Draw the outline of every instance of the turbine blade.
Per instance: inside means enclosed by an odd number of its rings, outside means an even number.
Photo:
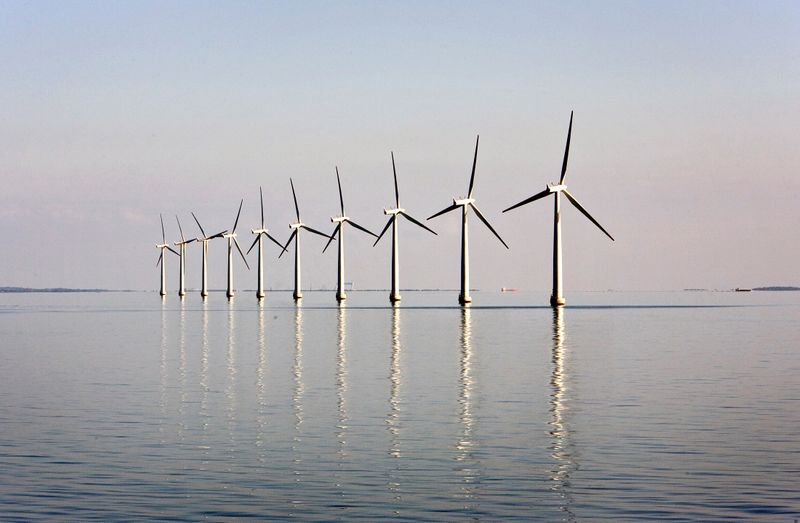
[[[249,263],[248,263],[244,254],[241,249],[241,248],[236,239],[237,238],[233,238],[234,242],[235,245],[238,251],[248,270],[250,270]]]
[[[436,232],[431,229],[404,212],[398,213],[401,214],[407,219],[413,223],[427,230],[435,235],[439,235]]]
[[[250,247],[247,252],[247,254],[249,254],[258,242],[260,238],[260,236],[262,235],[258,234]]]
[[[388,229],[390,225],[391,225],[394,218],[395,217],[390,217],[380,234],[378,236],[376,240],[373,245],[373,247],[377,244]]]
[[[166,243],[165,236],[165,232],[163,220],[163,215],[160,214],[161,227],[162,231],[162,244],[165,243]]]
[[[473,191],[474,179],[475,175],[477,158],[479,139],[479,135],[478,134],[476,141],[475,151],[474,156],[472,169],[468,193],[468,198],[472,198],[471,197]]]
[[[300,226],[304,229],[308,230],[308,231],[319,235],[327,238],[331,238],[331,236],[305,225]]]
[[[394,183],[396,199],[396,208],[399,208],[399,192],[396,171],[395,162],[393,154],[393,150],[391,153],[392,165],[393,169]]]
[[[488,221],[485,217],[474,204],[469,204],[470,206],[475,212],[478,217],[489,229],[499,240],[508,250],[509,248],[505,242],[500,236],[494,228],[490,225]]]
[[[167,247],[167,249],[176,255],[180,256],[180,254],[176,251],[170,247]]]
[[[212,239],[216,238],[221,237],[226,234],[227,234],[228,230],[224,230],[208,238],[208,239]]]
[[[339,174],[338,169],[338,165],[336,168],[337,181],[339,193],[341,210],[342,216],[344,216],[345,215],[343,199],[341,186]]]
[[[518,203],[507,208],[502,211],[504,213],[508,211],[527,204],[542,198],[551,194],[550,188],[546,188],[546,189]]]
[[[260,197],[261,218],[261,224],[263,230],[265,222],[264,215],[263,193],[263,192],[261,186],[259,187]]]
[[[193,212],[191,213],[195,221],[200,229],[202,234],[205,239],[207,236],[199,222]]]
[[[377,235],[365,228],[361,226],[349,219],[346,219],[347,223],[348,223],[356,228],[373,236],[377,237]]]
[[[295,237],[297,234],[297,229],[294,229],[292,233],[286,243],[283,247],[283,251],[279,254],[278,258],[280,258],[287,250],[288,246]]]
[[[231,231],[231,232],[235,232],[237,226],[241,211],[243,203],[243,198],[240,202],[239,210],[238,210],[236,219],[232,230]]]
[[[429,220],[436,217],[441,215],[452,211],[460,207],[460,205],[454,204],[453,204],[427,218],[427,220]]]
[[[185,239],[179,219],[177,215],[176,214],[176,219],[179,229],[181,237],[181,241],[185,243]]]
[[[159,256],[157,261],[156,266],[158,266],[162,263],[163,257],[163,251],[162,251]]]
[[[281,243],[268,233],[265,233],[267,237],[282,249],[282,253],[286,251],[286,248]]]
[[[613,241],[615,240],[587,211],[567,190],[563,190],[564,194],[570,202],[592,222]]]
[[[563,159],[561,174],[559,183],[562,184],[565,178],[567,167],[571,136],[572,125],[573,119],[573,112],[571,110],[569,127],[564,156]]]
[[[297,221],[300,222],[300,218],[299,209],[296,196],[295,190],[294,188],[292,179],[290,177],[290,181],[296,212]]]
[[[341,221],[335,228],[332,234],[332,235],[326,244],[322,251],[324,253],[327,249],[334,239],[335,235],[340,231],[341,227]]]

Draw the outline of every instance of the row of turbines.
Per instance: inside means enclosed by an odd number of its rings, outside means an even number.
[[[346,299],[345,281],[344,231],[347,225],[376,238],[375,247],[391,226],[392,236],[391,288],[389,299],[392,304],[401,301],[399,281],[399,217],[403,218],[435,235],[435,231],[410,215],[400,204],[398,181],[393,151],[391,155],[395,193],[394,207],[383,211],[389,217],[381,232],[376,234],[355,222],[346,214],[338,167],[336,171],[341,214],[330,219],[336,225],[330,235],[310,227],[302,221],[293,180],[290,181],[297,221],[289,224],[291,235],[283,245],[265,228],[263,194],[260,187],[261,219],[260,228],[250,230],[255,237],[247,255],[257,246],[258,258],[257,285],[256,295],[259,300],[264,299],[263,241],[268,238],[281,249],[279,258],[288,251],[290,245],[294,242],[294,300],[302,299],[301,285],[300,236],[302,230],[328,239],[323,251],[324,253],[334,240],[338,241],[337,285],[336,299],[340,302]],[[168,250],[180,257],[178,296],[185,296],[185,267],[186,245],[195,242],[202,243],[202,279],[200,295],[204,298],[208,296],[207,277],[208,242],[217,238],[228,239],[227,284],[226,295],[230,300],[233,296],[233,252],[234,246],[249,270],[250,266],[237,240],[236,232],[243,203],[242,199],[232,229],[208,235],[193,212],[192,216],[201,233],[200,237],[185,239],[179,218],[175,216],[181,237],[179,241],[174,242],[175,250],[166,240],[163,218],[161,216],[162,242],[156,246],[161,250],[157,263],[161,268],[160,296],[166,296],[166,279],[165,255]],[[561,193],[576,208],[613,241],[614,239],[568,190],[565,184],[573,120],[571,112],[565,148],[558,184],[547,184],[544,190],[503,210],[504,213],[548,196],[554,196],[553,265],[553,285],[550,303],[553,307],[565,306],[562,282],[561,211]],[[461,210],[461,270],[459,303],[463,305],[472,302],[469,290],[468,216],[472,211],[508,250],[509,247],[477,207],[473,195],[479,140],[477,136],[467,197],[453,198],[452,204],[427,218],[429,220],[456,210]]]

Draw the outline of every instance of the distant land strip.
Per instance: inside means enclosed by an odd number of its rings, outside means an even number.
[[[121,290],[99,289],[60,288],[62,287],[52,288],[38,288],[16,287],[0,287],[0,293],[91,293],[114,292],[131,292],[133,291]]]

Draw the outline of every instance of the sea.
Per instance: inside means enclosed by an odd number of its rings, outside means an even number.
[[[341,307],[331,292],[307,292],[299,305],[288,292],[270,292],[260,305],[252,292],[239,292],[231,302],[218,291],[203,302],[197,293],[161,298],[154,292],[0,294],[0,521],[116,521],[365,520],[448,521],[482,520],[603,521],[797,521],[800,516],[800,292],[569,292],[565,309],[550,309],[547,292],[474,292],[472,306],[459,307],[455,292],[404,292],[399,307],[390,306],[386,292],[351,291]]]

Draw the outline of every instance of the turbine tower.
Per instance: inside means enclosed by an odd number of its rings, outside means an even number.
[[[375,246],[388,229],[391,224],[392,228],[392,258],[390,302],[394,304],[402,299],[399,293],[399,257],[398,234],[398,216],[402,216],[411,222],[436,235],[437,233],[409,215],[405,211],[399,204],[399,194],[395,164],[393,152],[391,152],[396,202],[395,208],[389,209],[384,209],[384,214],[390,216],[384,228],[373,245]]]
[[[263,255],[262,242],[263,236],[267,237],[280,247],[285,252],[283,245],[270,235],[268,231],[265,227],[263,197],[263,193],[261,188],[259,186],[261,210],[261,227],[258,229],[252,229],[251,233],[257,235],[253,243],[247,252],[248,255],[258,243],[258,286],[256,295],[259,300],[263,299],[265,295],[263,283]]]
[[[308,226],[301,221],[296,195],[291,177],[290,182],[292,190],[297,221],[288,225],[292,232],[284,247],[279,257],[280,258],[288,247],[288,245],[295,239],[295,260],[294,283],[294,289],[293,296],[295,300],[302,298],[301,285],[300,256],[300,247],[299,232],[303,229],[326,238],[332,238],[323,233]]]
[[[461,288],[459,296],[459,303],[463,305],[471,302],[469,279],[468,225],[468,211],[471,209],[486,226],[499,240],[508,250],[508,246],[475,205],[475,200],[472,196],[475,176],[479,140],[479,136],[477,136],[474,157],[468,192],[466,198],[453,198],[453,204],[429,217],[428,220],[457,209],[461,207],[462,223],[461,246]]]
[[[177,255],[178,253],[170,247],[165,238],[165,231],[163,221],[163,216],[160,214],[162,234],[162,243],[155,246],[161,251],[156,264],[161,266],[160,287],[159,295],[163,298],[166,294],[166,270],[164,256],[166,249]]]
[[[561,229],[560,216],[560,197],[561,193],[583,214],[614,242],[614,239],[588,212],[574,197],[568,190],[564,183],[567,167],[571,136],[573,114],[571,111],[568,133],[559,182],[558,184],[548,184],[544,190],[504,210],[504,213],[508,211],[550,195],[554,195],[554,213],[553,276],[553,287],[550,302],[551,306],[556,307],[564,306],[566,302],[563,296],[562,267]]]
[[[212,239],[221,237],[229,231],[225,230],[223,231],[211,236],[206,235],[202,227],[192,211],[192,215],[200,230],[203,237],[196,238],[196,241],[202,242],[203,246],[202,263],[202,275],[201,296],[204,300],[208,296],[207,279],[207,271],[208,243]]]
[[[228,239],[227,274],[227,286],[226,295],[229,300],[233,298],[234,294],[233,287],[233,246],[235,245],[242,259],[249,270],[249,265],[236,239],[236,229],[240,215],[243,203],[243,199],[241,199],[239,208],[234,225],[231,231],[225,233],[222,237]]]
[[[181,237],[181,241],[177,242],[174,242],[174,245],[179,247],[180,264],[178,296],[182,298],[185,296],[185,245],[196,241],[196,238],[186,240],[183,234],[181,225],[177,215],[176,214],[176,219],[179,229]]]
[[[341,210],[341,215],[337,217],[331,217],[331,222],[337,224],[330,239],[327,243],[323,250],[323,254],[338,233],[338,265],[337,288],[336,298],[339,303],[346,299],[346,295],[344,291],[344,250],[343,241],[344,225],[348,224],[360,230],[377,238],[377,235],[357,224],[348,217],[345,212],[339,174],[337,165],[336,169],[337,181],[339,193]]]

